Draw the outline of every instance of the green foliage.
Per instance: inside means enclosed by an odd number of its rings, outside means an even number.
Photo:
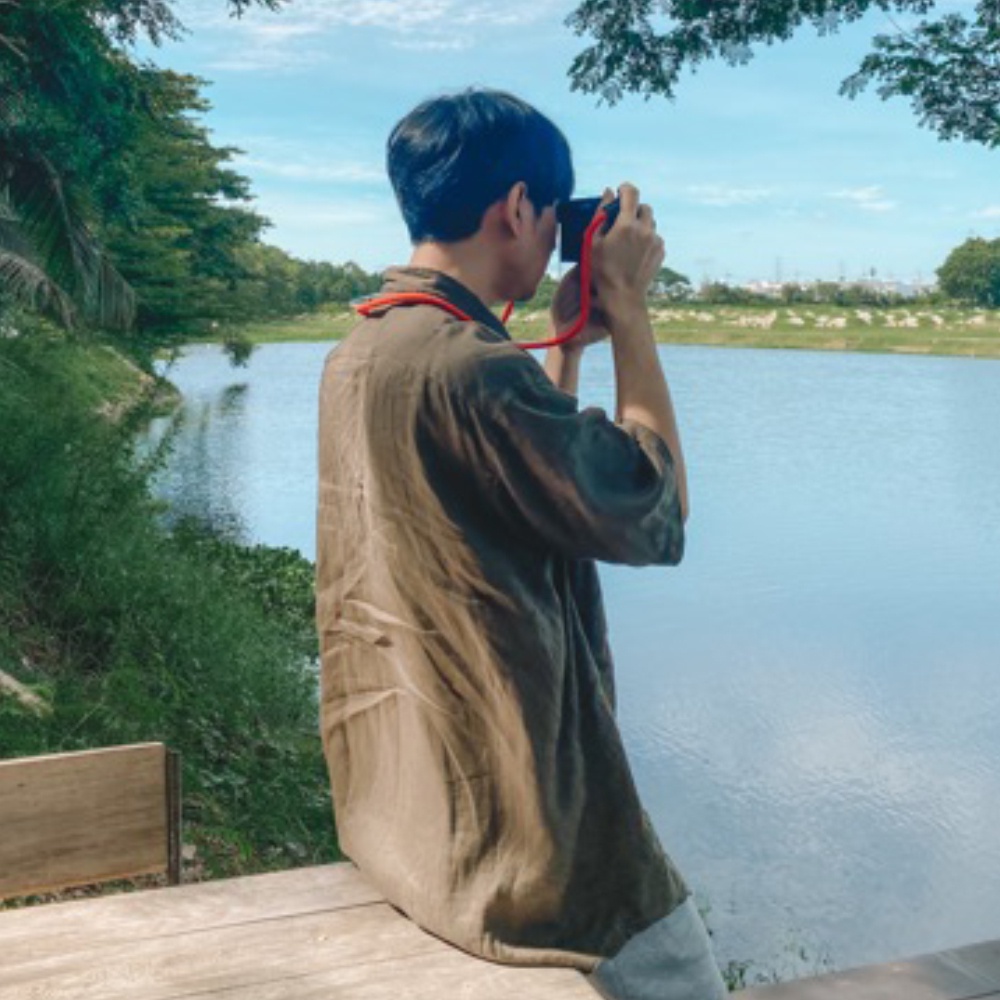
[[[134,61],[124,47],[143,35],[157,42],[184,33],[169,0],[45,0],[33,3],[0,3],[0,320],[15,307],[29,307],[68,327],[83,325],[122,330],[137,325],[130,339],[121,339],[136,356],[150,355],[156,348],[224,329],[235,363],[246,362],[247,347],[225,329],[236,323],[304,313],[330,302],[344,302],[377,289],[380,280],[351,262],[342,266],[296,259],[259,241],[267,221],[249,208],[249,182],[230,166],[237,149],[213,146],[200,117],[210,108],[202,93],[206,81]],[[229,9],[237,15],[251,5],[251,0],[229,0]],[[258,0],[264,6],[277,9],[281,0]]]
[[[770,0],[662,0],[654,5],[647,0],[583,0],[566,22],[580,35],[588,34],[595,40],[573,60],[569,73],[573,88],[596,94],[613,105],[629,92],[674,98],[682,71],[718,57],[736,66],[751,61],[754,45],[786,41],[807,25],[826,35],[874,10],[914,15],[924,18],[910,30],[878,35],[858,71],[842,83],[841,92],[851,97],[873,83],[882,98],[902,96],[910,100],[921,123],[946,139],[964,139],[995,147],[1000,143],[1000,7],[995,0],[978,0],[970,19],[965,13],[945,10],[938,19],[928,16],[946,5],[938,0],[807,0],[783,4]]]
[[[535,310],[546,310],[550,309],[557,289],[559,284],[558,280],[547,274],[542,277],[534,296],[530,301],[530,309]]]
[[[721,282],[710,282],[705,284],[700,288],[697,296],[698,300],[710,305],[747,305],[764,303],[766,299],[759,294],[747,289]]]
[[[339,266],[326,262],[302,261],[273,246],[258,244],[241,248],[239,258],[247,278],[238,290],[239,314],[248,319],[282,317],[311,312],[329,303],[346,304],[356,298],[373,293],[381,287],[381,276],[365,271],[353,261]]]
[[[133,406],[116,422],[95,415],[93,382],[85,375],[93,351],[38,330],[0,341],[0,485],[0,667],[45,697],[53,711],[43,718],[0,698],[0,757],[144,740],[163,740],[184,754],[186,822],[213,870],[243,870],[332,858],[335,853],[327,779],[317,728],[315,638],[306,622],[311,618],[312,582],[307,563],[289,552],[242,548],[222,537],[188,526],[174,534],[166,530],[148,488],[152,461],[140,459],[132,443],[144,408]]]
[[[865,307],[888,308],[913,304],[914,299],[905,297],[892,289],[873,284],[833,282],[829,281],[818,281],[810,284],[786,283],[781,287],[781,300],[787,304],[824,304],[845,307]]]
[[[767,293],[722,282],[708,282],[701,286],[694,297],[696,301],[710,305],[733,306],[773,306],[777,303],[788,305],[828,305],[842,307],[864,307],[887,308],[900,307],[926,301],[926,296],[918,298],[904,296],[895,290],[874,284],[819,281],[809,283],[785,282],[776,293]]]
[[[127,66],[116,61],[107,40],[81,4],[42,3],[35,5],[9,4],[4,7],[0,38],[0,287],[15,301],[33,305],[69,325],[81,318],[112,326],[127,326],[133,311],[131,294],[94,237],[93,181],[103,157],[120,140],[122,116],[114,110],[132,98],[132,78]]]
[[[671,268],[664,266],[659,271],[651,289],[651,295],[663,297],[676,301],[682,301],[691,297],[693,289],[689,278]]]
[[[121,45],[146,35],[156,42],[183,32],[168,0],[42,0],[36,3],[4,3],[0,27],[0,292],[5,300],[33,306],[69,326],[82,321],[108,328],[126,328],[134,317],[137,296],[140,327],[157,335],[239,315],[235,294],[246,274],[238,258],[239,248],[256,242],[266,221],[239,203],[249,200],[247,181],[225,165],[236,150],[213,147],[193,116],[209,107],[199,93],[203,81],[133,62]],[[237,14],[250,5],[250,0],[230,0],[229,9]],[[279,0],[259,0],[274,9]]]
[[[199,91],[204,83],[196,78],[145,67],[138,72],[146,110],[136,118],[129,142],[118,152],[119,165],[126,171],[129,185],[104,212],[103,236],[124,275],[137,292],[140,326],[148,333],[171,332],[242,316],[239,306],[239,284],[250,277],[240,257],[246,247],[254,246],[266,221],[239,203],[250,200],[248,180],[226,166],[237,150],[212,146],[206,129],[194,119],[209,108]]]
[[[940,287],[943,293],[956,300],[988,308],[1000,308],[1000,238],[990,241],[980,238],[971,238],[951,252],[945,262],[937,271]]]

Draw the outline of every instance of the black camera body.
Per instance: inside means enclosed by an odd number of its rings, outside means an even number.
[[[582,245],[585,232],[601,204],[601,199],[597,197],[573,199],[557,205],[557,219],[560,229],[560,260],[569,263],[577,263],[581,260]],[[601,231],[606,232],[611,228],[619,213],[620,207],[620,199],[616,198],[603,207],[607,217]]]

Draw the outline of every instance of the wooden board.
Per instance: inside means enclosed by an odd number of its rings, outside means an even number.
[[[1000,995],[1000,942],[989,942],[891,963],[863,967],[823,976],[748,990],[743,995],[749,1000],[853,1000],[979,1000]]]
[[[344,1000],[600,1000],[585,977],[570,969],[506,967],[469,956],[420,930],[384,902],[350,863],[44,906],[0,913],[0,1000]],[[1000,942],[988,942],[931,955],[743,992],[750,1000],[1000,1000]]]
[[[282,998],[390,997],[396,1000],[407,997],[547,997],[549,983],[560,998],[594,1000],[595,995],[582,976],[570,970],[502,968],[464,954],[425,933],[386,904],[377,903],[323,913],[254,921],[214,930],[180,932],[54,956],[0,969],[0,1000],[23,1000],[28,996],[50,1000],[164,1000],[195,995]],[[481,982],[489,992],[480,993]]]
[[[168,795],[167,750],[162,744],[143,744],[75,753],[0,761],[0,898],[167,870],[170,844],[170,811],[177,808]]]
[[[203,931],[252,922],[273,921],[288,916],[329,912],[383,901],[382,897],[364,881],[353,865],[342,863],[138,892],[0,912],[0,970],[7,971],[17,966],[73,952],[80,952],[196,930]]]

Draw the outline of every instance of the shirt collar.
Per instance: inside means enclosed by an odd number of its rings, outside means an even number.
[[[444,298],[467,314],[477,322],[509,340],[510,336],[496,314],[485,305],[480,298],[459,281],[444,273],[430,268],[407,266],[395,266],[384,271],[382,294],[390,294],[400,292],[423,292]]]

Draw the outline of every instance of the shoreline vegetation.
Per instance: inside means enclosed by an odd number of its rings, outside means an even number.
[[[651,311],[656,339],[661,344],[970,357],[1000,359],[1000,310],[921,305],[882,307],[852,307],[828,305],[754,305],[724,306],[694,303],[653,302]],[[356,320],[355,313],[341,309],[332,309],[281,320],[238,326],[201,340],[222,342],[233,335],[250,344],[336,341],[347,335]],[[520,307],[509,325],[514,339],[534,339],[545,334],[547,323],[546,309],[532,309],[530,305]]]
[[[318,726],[312,564],[297,551],[247,544],[234,528],[182,517],[155,498],[154,481],[170,445],[146,446],[143,430],[178,398],[175,390],[137,365],[107,341],[83,341],[26,321],[19,336],[0,337],[0,418],[6,431],[0,441],[0,759],[157,740],[180,752],[183,766],[184,880],[191,881],[332,861],[339,857]],[[0,909],[57,898],[49,895],[0,903]]]

